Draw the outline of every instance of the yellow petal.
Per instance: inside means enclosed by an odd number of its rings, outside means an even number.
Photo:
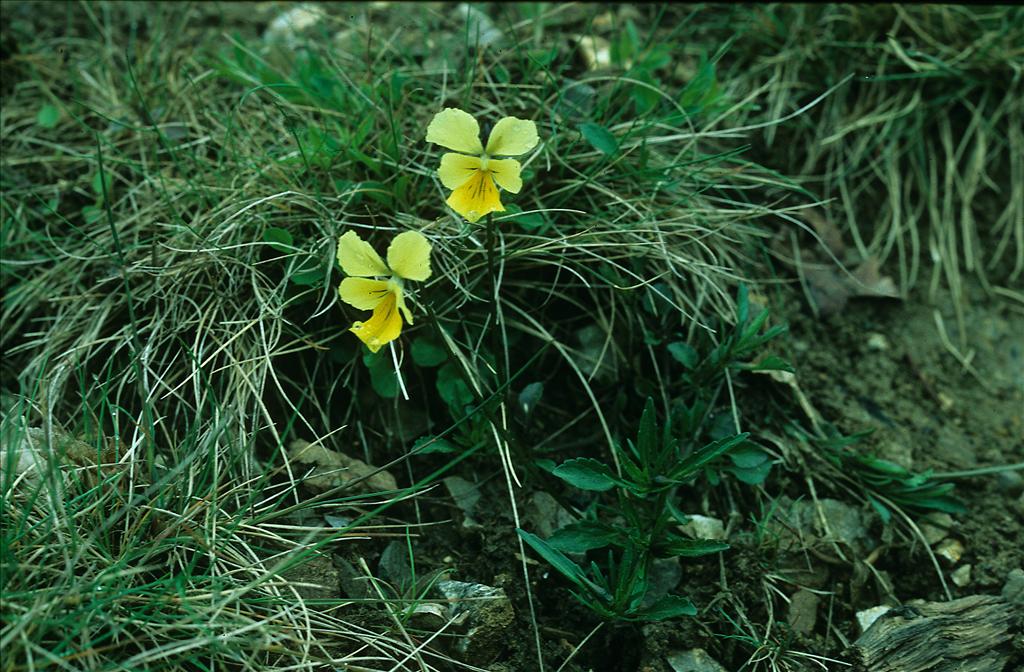
[[[414,323],[412,314],[406,304],[404,297],[404,290],[400,287],[395,287],[396,304],[407,322],[411,325]]]
[[[498,190],[490,174],[484,171],[480,171],[462,186],[452,192],[446,202],[451,208],[471,222],[475,222],[491,212],[504,210],[499,197]]]
[[[386,297],[388,293],[392,291],[388,281],[354,277],[344,278],[339,287],[339,295],[341,300],[360,310],[371,310],[377,307]]]
[[[483,149],[479,136],[479,124],[470,114],[460,109],[454,108],[447,108],[436,114],[428,126],[426,140],[453,150],[470,154],[481,154]]]
[[[364,277],[391,275],[387,267],[379,256],[368,243],[362,240],[356,232],[350,230],[340,237],[337,252],[337,258],[344,272],[349,276]]]
[[[349,330],[364,342],[371,351],[375,353],[385,344],[396,339],[400,334],[402,326],[402,318],[396,305],[397,301],[396,293],[391,292],[376,307],[370,319],[365,322],[355,322]]]
[[[495,182],[503,189],[512,193],[518,193],[522,186],[522,180],[520,176],[521,166],[517,160],[513,159],[491,159],[488,163],[488,170],[491,174]]]
[[[401,278],[416,281],[423,281],[430,277],[431,273],[430,262],[431,244],[423,235],[415,231],[406,231],[396,236],[391,243],[387,252],[388,264],[394,274]]]
[[[513,117],[504,117],[496,123],[489,137],[486,152],[490,156],[515,156],[523,154],[531,150],[537,145],[539,138],[535,123],[529,120],[524,120]]]
[[[437,172],[444,186],[449,189],[455,189],[461,186],[473,176],[474,172],[480,169],[481,161],[480,157],[453,153],[447,153],[442,156],[440,167]]]

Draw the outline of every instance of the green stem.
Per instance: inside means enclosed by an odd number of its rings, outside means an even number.
[[[491,349],[495,358],[495,362],[498,388],[504,387],[507,379],[501,347],[501,341],[499,329],[498,291],[497,280],[497,231],[492,212],[487,215],[486,228],[487,269],[490,282],[490,299],[492,304]]]

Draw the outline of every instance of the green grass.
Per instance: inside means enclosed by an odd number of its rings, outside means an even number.
[[[469,465],[506,482],[507,508],[519,527],[518,484],[546,483],[545,465],[578,457],[611,458],[621,437],[634,435],[647,396],[664,412],[680,399],[700,396],[723,417],[745,417],[732,380],[686,378],[683,347],[726,348],[737,319],[736,286],[766,291],[779,282],[776,238],[808,237],[801,210],[821,206],[852,243],[846,265],[873,256],[892,268],[902,292],[946,286],[961,296],[962,277],[973,273],[994,293],[1016,301],[1024,262],[1020,9],[688,6],[595,8],[534,3],[475,8],[335,5],[293,40],[265,41],[260,32],[283,8],[275,5],[12,4],[4,30],[4,107],[0,114],[3,323],[3,627],[4,669],[66,669],[315,669],[318,660],[383,669],[409,658],[421,669],[472,668],[416,643],[406,627],[406,595],[320,606],[291,589],[287,571],[349,542],[323,521],[325,511],[357,521],[347,533],[377,537],[383,524],[425,526],[432,515],[426,491],[442,476]],[[508,114],[536,121],[542,142],[525,163],[523,192],[506,198],[493,241],[445,208],[437,148],[423,141],[428,121],[444,106],[459,106],[489,124]],[[391,347],[369,357],[346,327],[365,316],[337,301],[336,238],[353,229],[380,250],[397,231],[419,230],[433,243],[433,276],[415,292],[416,320]],[[395,474],[405,502],[382,506],[347,489],[312,497],[287,449],[294,439],[318,442]],[[12,467],[29,434],[47,455],[31,479]],[[607,40],[609,59],[588,67],[580,38]],[[530,601],[537,661],[556,669]],[[82,441],[95,456],[60,457]],[[531,569],[521,558],[518,580],[529,592]],[[739,464],[721,470],[733,489]]]

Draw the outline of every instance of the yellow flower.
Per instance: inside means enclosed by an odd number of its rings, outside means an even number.
[[[397,338],[401,331],[403,314],[409,325],[413,323],[412,315],[405,303],[403,280],[422,281],[431,276],[430,259],[431,245],[421,233],[411,231],[403,232],[395,237],[387,249],[387,265],[371,246],[351,230],[339,238],[337,258],[347,277],[339,285],[339,296],[343,301],[360,310],[373,310],[372,316],[365,322],[356,321],[349,330],[362,340],[372,352],[376,353],[383,345]]]
[[[491,212],[504,210],[499,197],[498,187],[512,193],[518,193],[522,186],[520,163],[513,159],[491,158],[497,156],[515,156],[523,154],[534,148],[539,141],[535,122],[507,116],[498,121],[491,132],[485,148],[481,142],[479,125],[471,115],[457,108],[446,108],[435,115],[428,127],[426,140],[460,153],[445,153],[437,173],[445,187],[454,190],[446,202],[451,208],[472,223]]]

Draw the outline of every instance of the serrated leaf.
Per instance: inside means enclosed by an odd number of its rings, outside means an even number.
[[[696,350],[687,343],[679,341],[671,343],[667,346],[668,351],[671,356],[688,370],[696,367],[699,360],[699,356]]]
[[[562,463],[551,473],[579,489],[591,491],[606,491],[611,489],[622,482],[613,473],[609,467],[597,460],[589,458],[576,458]]]
[[[278,227],[269,227],[264,231],[263,238],[264,242],[269,243],[271,247],[277,251],[287,254],[294,251],[292,248],[294,241],[292,234],[286,230]]]
[[[706,464],[744,442],[748,437],[750,433],[743,433],[732,437],[725,438],[707,445],[682,460],[671,475],[671,480],[678,481],[685,479],[698,471]]]
[[[37,114],[36,123],[46,129],[51,129],[56,126],[60,118],[60,111],[55,105],[47,104],[42,107]]]
[[[613,134],[607,129],[602,126],[591,123],[584,123],[579,126],[580,132],[590,145],[602,153],[608,156],[613,156],[618,153],[619,149],[618,142]]]
[[[411,347],[411,352],[414,363],[419,366],[426,367],[430,367],[437,366],[445,362],[448,358],[448,353],[443,346],[431,339],[422,336],[413,340]]]

